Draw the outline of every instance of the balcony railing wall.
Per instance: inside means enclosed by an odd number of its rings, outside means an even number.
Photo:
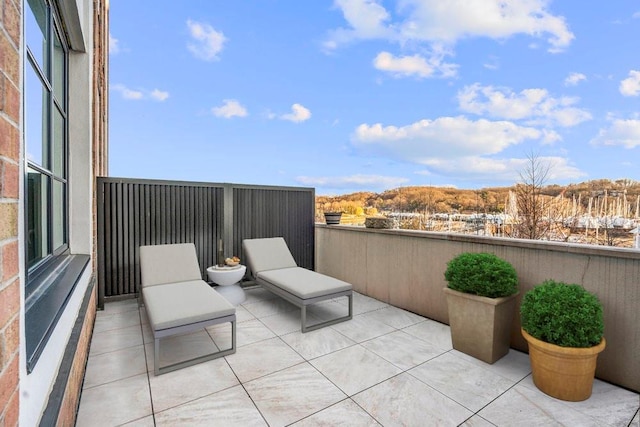
[[[243,260],[242,239],[250,238],[284,236],[297,263],[306,268],[314,269],[314,222],[315,194],[313,188],[258,186],[113,178],[98,178],[98,268],[99,306],[103,305],[105,297],[133,296],[138,292],[140,284],[139,249],[140,245],[179,243],[195,243],[203,278],[206,278],[206,268],[217,263],[218,242],[223,239],[225,256],[237,255]]]
[[[598,296],[604,307],[606,350],[599,356],[596,376],[604,380],[640,392],[640,273],[640,252],[636,250],[513,239],[491,238],[481,236],[398,230],[378,230],[346,226],[329,226],[316,224],[316,267],[318,271],[351,282],[357,291],[393,305],[448,324],[446,299],[442,290],[446,285],[444,273],[448,261],[460,252],[491,252],[513,264],[518,273],[520,291],[518,306],[524,293],[547,278],[581,285]],[[527,352],[527,345],[521,335],[519,315],[516,315],[512,328],[512,347]]]

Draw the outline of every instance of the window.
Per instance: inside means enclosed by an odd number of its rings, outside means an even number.
[[[25,5],[24,20],[26,53],[24,59],[24,138],[26,165],[25,170],[25,222],[26,256],[25,321],[27,360],[27,370],[31,372],[57,323],[76,284],[88,261],[88,256],[69,255],[68,210],[69,185],[68,180],[68,151],[69,147],[68,126],[68,65],[69,50],[55,6],[48,0],[28,0]]]
[[[25,14],[25,36],[27,51],[25,63],[25,138],[27,165],[26,198],[27,250],[26,256],[28,276],[32,277],[42,265],[67,249],[67,76],[68,50],[60,33],[60,27],[53,9],[45,0],[28,0],[28,7]],[[27,296],[32,292],[28,288]]]

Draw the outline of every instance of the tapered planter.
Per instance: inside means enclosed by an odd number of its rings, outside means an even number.
[[[555,398],[567,401],[582,401],[587,399],[591,396],[598,354],[605,349],[606,343],[604,336],[599,345],[584,348],[562,347],[542,341],[528,334],[525,330],[520,329],[529,346],[529,354],[534,384],[544,393]]]
[[[340,224],[341,216],[342,216],[342,212],[325,212],[324,215],[326,224],[329,225],[333,225]]]
[[[463,352],[487,363],[492,364],[508,353],[510,346],[510,339],[513,319],[518,293],[506,297],[492,298],[485,297],[459,292],[446,287],[444,291],[447,297],[447,301],[451,334],[454,349]]]

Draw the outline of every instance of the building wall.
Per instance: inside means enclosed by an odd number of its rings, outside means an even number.
[[[447,305],[443,289],[446,285],[444,274],[448,260],[463,252],[490,252],[510,262],[518,272],[519,284],[518,311],[523,294],[547,278],[581,285],[598,296],[603,305],[607,348],[599,355],[596,375],[602,379],[640,392],[640,309],[640,251],[635,250],[515,239],[494,238],[470,235],[396,230],[377,230],[346,226],[328,226],[316,224],[316,267],[318,271],[352,283],[356,291],[438,321],[448,323]],[[520,319],[516,314],[512,328],[511,347],[527,352],[527,345],[520,332]]]
[[[80,279],[35,369],[27,374],[24,358],[24,257],[25,243],[23,234],[24,152],[22,129],[23,52],[21,44],[24,0],[0,0],[0,426],[37,425],[45,411],[53,407],[60,410],[52,415],[57,425],[74,425],[95,314],[95,256]],[[70,55],[71,86],[70,113],[76,113],[70,121],[72,189],[70,199],[70,249],[72,253],[95,254],[96,217],[95,202],[95,176],[107,174],[108,40],[108,0],[59,1],[63,15],[70,12],[74,22],[66,22],[73,51]],[[79,331],[79,339],[70,339],[76,327]],[[72,366],[62,372],[60,366]],[[71,354],[71,361],[63,359]]]
[[[51,402],[55,407],[54,413],[52,417],[56,419],[55,425],[60,426],[71,426],[75,424],[81,393],[84,376],[96,313],[97,295],[96,288],[94,285],[86,308],[86,316],[80,320],[82,325],[81,327],[79,340],[75,343],[76,347],[67,378],[62,381],[61,390],[61,397],[59,402]],[[62,375],[67,375],[65,371]]]
[[[0,0],[0,425],[13,426],[18,424],[19,408],[19,375],[20,295],[21,281],[19,275],[19,244],[18,240],[20,168],[20,130],[21,68],[20,50],[21,36],[21,0]]]
[[[97,277],[97,210],[96,177],[107,175],[108,133],[108,26],[109,22],[108,7],[108,0],[94,0],[93,19],[93,33],[92,78],[88,80],[91,84],[92,97],[91,156],[90,208],[91,246],[89,250],[93,259],[92,278],[94,284]],[[59,407],[56,424],[60,426],[70,426],[75,424],[77,413],[91,340],[96,313],[97,301],[97,286],[93,285],[83,319],[79,319],[80,326],[79,337],[78,341],[70,340],[70,345],[75,345],[74,356],[68,374],[64,372],[58,374],[67,376],[62,393],[61,402],[51,402]]]

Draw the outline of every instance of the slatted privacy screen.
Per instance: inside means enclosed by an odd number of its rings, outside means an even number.
[[[244,255],[241,245],[243,239],[280,236],[284,237],[298,265],[310,269],[314,269],[314,221],[315,197],[313,191],[298,191],[258,188],[233,188],[233,243],[234,251],[244,260]]]
[[[244,260],[240,245],[243,238],[284,236],[289,244],[296,260],[301,266],[314,269],[314,190],[310,188],[252,186],[229,184],[199,183],[111,178],[98,178],[98,253],[99,307],[103,306],[104,298],[137,294],[140,285],[139,246],[145,245],[193,242],[196,247],[202,274],[206,279],[206,268],[217,263],[217,247],[220,239],[224,240],[225,256],[238,255]]]

